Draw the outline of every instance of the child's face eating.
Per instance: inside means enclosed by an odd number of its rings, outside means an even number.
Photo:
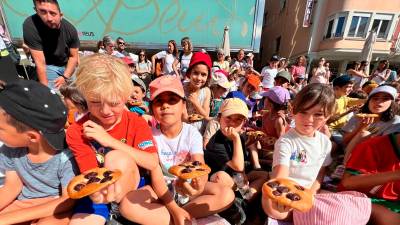
[[[385,112],[391,105],[393,100],[390,94],[384,93],[377,93],[370,97],[370,100],[368,106],[369,110],[373,113],[375,113],[379,114]]]
[[[159,121],[162,126],[168,126],[173,125],[177,123],[181,123],[182,119],[181,119],[183,111],[183,110],[185,106],[183,99],[179,96],[173,93],[169,92],[163,92],[155,98],[152,102],[152,110],[153,108],[154,117]]]
[[[295,128],[297,132],[305,136],[312,137],[314,136],[316,130],[322,127],[325,123],[329,117],[325,116],[325,114],[324,109],[319,105],[317,105],[307,110],[299,112],[296,114],[294,116],[296,126]]]

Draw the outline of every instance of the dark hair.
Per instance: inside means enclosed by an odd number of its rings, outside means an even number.
[[[120,41],[120,40],[124,41],[124,40],[122,37],[118,37],[116,40],[116,42]]]
[[[317,105],[321,105],[324,110],[324,115],[329,117],[332,113],[335,105],[335,98],[333,90],[330,86],[324,84],[314,83],[306,86],[297,94],[294,100],[293,105],[293,113],[296,114],[307,110],[312,108]]]
[[[50,3],[55,4],[60,12],[61,12],[60,7],[58,1],[59,0],[33,0],[33,4],[35,7],[36,10],[36,2],[41,3]]]
[[[353,61],[351,65],[350,64],[349,69],[354,69],[354,71],[357,65],[359,66],[362,64],[358,61]]]
[[[175,40],[170,40],[169,39],[168,44],[171,43],[174,47],[174,49],[172,53],[175,57],[178,57],[178,51],[177,46]]]
[[[85,99],[81,93],[80,93],[75,84],[64,84],[66,85],[62,85],[59,90],[62,95],[66,98],[70,99],[76,107],[80,109],[82,111],[87,111],[88,107],[87,108],[87,103]]]
[[[367,99],[368,98],[368,94],[361,90],[356,90],[358,91],[352,91],[348,96],[348,97],[353,98],[363,99]]]
[[[101,47],[102,45],[104,49],[104,45],[102,40],[101,40],[97,42],[97,50],[101,49]]]
[[[0,107],[0,113],[2,113],[6,118],[7,123],[15,128],[18,132],[23,132],[31,130],[35,130],[33,128],[20,121],[16,119],[5,111],[4,109]]]
[[[380,120],[384,122],[388,122],[388,121],[392,120],[399,111],[399,107],[395,100],[392,100],[392,102],[390,106],[386,111],[382,112],[380,116]],[[370,96],[364,105],[361,107],[360,112],[363,113],[371,113],[370,109],[369,108],[369,103],[371,99],[371,96]]]
[[[139,58],[138,62],[142,62],[140,60],[140,53],[142,53],[143,51],[144,55],[144,62],[148,62],[147,61],[146,51],[144,49],[140,49],[137,54],[139,57]]]
[[[384,63],[385,65],[386,66],[382,69],[385,70],[389,68],[389,61],[385,59],[380,61],[379,60],[379,64]],[[377,69],[378,71],[379,67],[379,65]]]

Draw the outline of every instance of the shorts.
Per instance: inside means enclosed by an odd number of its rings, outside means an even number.
[[[93,214],[98,215],[103,217],[108,221],[110,217],[110,210],[108,204],[99,204],[93,203],[91,199],[88,197],[84,197],[84,198],[77,200],[73,212],[75,214],[79,213],[88,214]]]

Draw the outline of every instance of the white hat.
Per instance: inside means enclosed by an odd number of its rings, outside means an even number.
[[[230,89],[228,88],[232,87],[233,83],[230,83],[227,78],[227,73],[225,71],[221,70],[216,70],[212,75],[212,77],[210,83],[211,85],[215,85],[215,84],[220,86],[226,89]]]
[[[369,99],[372,95],[379,93],[385,93],[390,94],[393,98],[393,100],[397,99],[398,94],[396,89],[394,87],[387,85],[384,85],[380,86],[372,90],[369,95]]]

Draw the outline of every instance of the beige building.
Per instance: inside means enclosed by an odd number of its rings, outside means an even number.
[[[367,36],[370,30],[375,30],[377,34],[377,40],[373,47],[372,64],[381,59],[389,59],[392,65],[400,66],[399,32],[400,0],[266,0],[260,54],[263,66],[274,53],[289,58],[292,63],[298,55],[306,55],[311,62],[315,63],[321,57],[325,57],[331,64],[332,69],[339,73],[344,73],[348,63],[355,60],[360,60],[361,52]]]

